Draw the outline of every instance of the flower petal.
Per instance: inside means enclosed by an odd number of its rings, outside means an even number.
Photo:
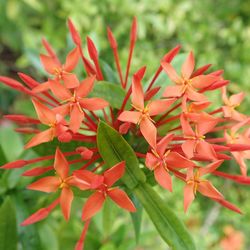
[[[77,47],[72,50],[71,50],[67,56],[66,61],[64,65],[64,67],[65,71],[70,72],[75,68],[78,62],[80,55],[79,50]]]
[[[183,93],[183,86],[181,85],[177,85],[175,86],[167,86],[164,91],[163,96],[164,97],[168,98],[171,97],[181,97]]]
[[[216,161],[210,164],[205,167],[199,168],[199,172],[200,176],[202,176],[206,174],[214,172],[218,167],[222,164],[223,160],[219,160],[217,161]]]
[[[61,66],[54,58],[53,58],[49,56],[41,54],[40,57],[41,62],[46,71],[51,74],[55,74],[55,70],[62,67]]]
[[[72,73],[68,73],[64,72],[62,76],[62,79],[66,87],[67,88],[69,89],[78,87],[79,85],[79,81],[76,75]]]
[[[195,198],[193,190],[193,185],[191,182],[190,184],[186,184],[184,188],[184,211],[187,212],[188,208],[192,202]]]
[[[165,99],[159,100],[155,100],[151,102],[150,103],[148,106],[149,110],[149,114],[150,116],[154,116],[162,113],[166,111],[171,105],[175,100],[174,98],[170,99]]]
[[[48,81],[45,82],[40,84],[32,89],[32,92],[37,93],[43,92],[50,89],[50,82]]]
[[[115,165],[111,168],[105,171],[104,174],[104,181],[107,186],[110,187],[116,182],[124,175],[125,171],[126,164],[125,161],[123,161]]]
[[[188,158],[189,159],[193,158],[194,156],[195,147],[196,143],[196,140],[186,140],[182,145],[181,147],[183,151]]]
[[[180,118],[180,120],[184,136],[194,137],[195,135],[194,131],[193,130],[188,121],[183,114],[182,114]]]
[[[60,197],[60,203],[61,209],[65,219],[66,220],[68,221],[70,217],[71,206],[73,199],[73,193],[71,189],[69,188],[62,188],[61,194]]]
[[[205,141],[198,141],[196,145],[195,152],[196,150],[197,156],[203,157],[202,158],[210,160],[217,160],[217,156],[215,151],[212,145]]]
[[[58,147],[56,150],[55,156],[54,167],[57,173],[63,181],[66,177],[68,177],[69,169],[69,165],[66,159]]]
[[[166,62],[162,62],[161,65],[162,66],[164,70],[167,74],[171,80],[172,81],[177,84],[181,84],[182,80],[181,79],[178,75],[175,70],[171,64]]]
[[[40,179],[34,182],[27,186],[27,189],[40,191],[48,193],[55,192],[59,187],[61,183],[60,179],[57,177],[53,176],[49,176]]]
[[[120,189],[116,188],[115,189],[109,190],[107,193],[110,198],[119,206],[124,209],[129,211],[130,212],[135,212],[136,210],[135,206],[134,205],[130,199],[124,191]]]
[[[88,77],[82,81],[81,82],[79,87],[77,88],[76,93],[78,97],[82,98],[87,96],[92,90],[94,86],[94,83],[96,78],[95,76],[91,76],[89,77]]]
[[[141,82],[139,78],[134,76],[132,82],[132,95],[131,93],[132,100],[132,104],[137,108],[142,110],[143,108],[144,110],[144,95],[142,86]]]
[[[141,113],[136,111],[124,111],[119,115],[118,120],[125,122],[130,122],[136,124],[138,123],[141,116]]]
[[[108,106],[109,104],[108,102],[103,99],[99,98],[85,98],[79,101],[79,102],[82,108],[85,109],[90,110],[88,111],[93,111],[102,109]]]
[[[207,101],[207,97],[203,94],[197,92],[193,89],[190,87],[188,87],[186,91],[186,93],[189,99],[195,101]]]
[[[200,89],[205,88],[209,86],[214,83],[214,82],[218,80],[218,77],[210,75],[201,75],[197,76],[191,79],[192,86],[195,88],[196,88]]]
[[[89,197],[85,204],[83,208],[82,216],[82,220],[85,221],[89,219],[95,215],[102,207],[105,200],[105,198],[104,194],[98,191],[97,191]]]
[[[56,114],[46,106],[40,102],[35,99],[32,99],[32,102],[34,106],[38,117],[40,121],[44,124],[48,125],[52,124],[56,122]]]
[[[78,105],[74,104],[73,106],[72,104],[72,109],[70,115],[69,129],[74,133],[77,133],[82,123],[84,117],[84,113],[80,111]]]
[[[195,65],[195,61],[194,57],[193,52],[190,52],[182,66],[181,71],[182,76],[186,79],[189,79],[191,76],[194,70]]]
[[[231,105],[240,105],[240,104],[244,98],[245,94],[242,92],[240,92],[240,93],[232,95],[231,97],[230,95],[229,101]]]
[[[168,134],[160,140],[157,144],[157,153],[159,153],[162,157],[165,152],[168,146],[168,145],[172,140],[174,136],[174,134]]]
[[[165,170],[163,166],[159,166],[154,170],[154,174],[155,178],[159,185],[160,185],[164,188],[170,191],[171,193],[172,191],[172,182],[170,174]]]
[[[158,165],[159,161],[159,160],[155,155],[151,153],[148,153],[147,152],[146,157],[145,163],[147,167],[151,170],[152,170]]]
[[[198,190],[201,194],[210,198],[219,199],[224,199],[223,195],[208,181],[200,181],[199,185],[198,186]]]
[[[142,134],[151,147],[154,148],[156,147],[156,144],[157,130],[154,124],[148,119],[144,117],[140,123],[140,130]]]
[[[51,80],[49,81],[50,83],[50,88],[55,97],[56,97],[61,101],[70,100],[68,99],[72,98],[72,94],[66,87],[61,84],[56,80]]]
[[[55,133],[55,129],[53,128],[49,128],[51,129],[48,129],[37,134],[25,145],[25,149],[27,149],[43,143],[48,142],[53,140]]]
[[[181,155],[179,153],[175,152],[170,152],[166,158],[166,161],[169,166],[179,168],[189,168],[194,166],[194,163]]]

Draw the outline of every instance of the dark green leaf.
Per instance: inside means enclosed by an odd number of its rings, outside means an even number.
[[[136,241],[138,245],[139,242],[141,228],[141,224],[143,208],[140,202],[137,198],[137,197],[133,195],[132,198],[131,198],[137,210],[135,213],[130,213],[132,220],[135,233]]]
[[[162,200],[160,196],[153,190],[153,188],[146,183],[142,183],[136,187],[134,191],[136,195],[142,204],[158,231],[161,236],[169,245],[172,249],[177,250],[196,250],[195,246],[191,237],[184,225],[178,218],[174,212],[167,206],[166,201]]]
[[[0,249],[7,250],[16,250],[17,248],[17,232],[16,217],[16,213],[15,208],[9,197],[7,198],[6,198],[3,204],[0,209]]]
[[[139,182],[145,182],[146,178],[143,172],[139,167],[139,163],[137,158],[133,150],[130,146],[120,134],[115,130],[111,127],[105,123],[101,121],[99,124],[97,134],[97,143],[99,151],[103,159],[106,163],[110,167],[122,161],[126,161],[126,172],[122,179],[122,181],[126,184],[128,188],[132,189],[137,186]]]

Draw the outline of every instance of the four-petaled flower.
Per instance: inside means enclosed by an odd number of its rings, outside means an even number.
[[[116,204],[122,208],[131,212],[135,212],[136,209],[132,202],[124,191],[117,187],[112,187],[114,183],[118,181],[125,173],[125,162],[120,162],[111,168],[107,170],[101,175],[94,174],[93,172],[86,170],[78,170],[74,171],[74,175],[79,179],[88,185],[88,188],[95,191],[88,199],[83,207],[82,220],[86,221],[92,217],[102,208],[103,204],[107,197],[111,198]]]
[[[174,98],[168,99],[154,100],[150,102],[145,106],[144,99],[144,95],[141,82],[138,77],[134,76],[132,83],[132,106],[137,111],[123,111],[117,119],[124,122],[130,122],[139,125],[141,133],[153,149],[156,145],[156,140],[157,130],[154,124],[152,117],[160,114],[167,110],[170,106],[175,100]]]
[[[175,86],[167,86],[163,95],[165,97],[180,97],[185,94],[190,100],[199,101],[205,101],[208,99],[202,94],[197,92],[197,89],[201,89],[205,88],[209,86],[218,80],[218,77],[211,75],[204,75],[192,76],[194,71],[195,63],[194,57],[191,51],[186,60],[183,64],[181,70],[181,76],[178,75],[175,70],[171,64],[166,62],[162,62],[161,64],[163,68],[168,75],[171,80],[177,85]]]

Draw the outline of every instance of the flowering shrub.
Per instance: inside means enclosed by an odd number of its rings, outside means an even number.
[[[136,213],[136,207],[132,202],[131,197],[141,203],[164,240],[174,249],[195,249],[190,235],[174,213],[151,186],[157,184],[171,193],[173,176],[184,183],[184,210],[186,212],[198,193],[237,213],[241,213],[240,209],[226,200],[223,196],[206,177],[212,175],[231,180],[238,183],[249,185],[250,179],[247,175],[246,159],[250,157],[249,118],[236,110],[245,96],[242,92],[228,97],[226,87],[230,82],[224,79],[222,70],[206,73],[211,64],[195,69],[195,57],[191,51],[182,65],[179,75],[171,63],[180,50],[180,46],[175,47],[163,56],[159,63],[159,68],[149,82],[143,84],[146,67],[141,68],[130,77],[130,67],[137,36],[137,24],[135,18],[131,28],[129,53],[125,75],[121,68],[118,52],[118,46],[112,31],[108,28],[108,38],[114,57],[120,84],[108,82],[109,78],[99,59],[98,52],[92,40],[87,36],[88,58],[83,52],[81,39],[72,22],[68,22],[69,28],[75,47],[67,56],[63,65],[48,42],[42,40],[47,53],[40,56],[42,64],[49,75],[48,79],[41,84],[26,74],[19,73],[19,77],[24,83],[4,76],[0,77],[2,83],[30,96],[38,118],[29,117],[21,114],[4,116],[20,125],[16,132],[35,135],[27,142],[25,148],[46,147],[51,154],[28,160],[19,160],[2,165],[3,169],[21,168],[36,163],[42,164],[48,160],[55,162],[49,166],[33,167],[24,172],[23,176],[39,177],[36,181],[28,185],[28,189],[49,193],[56,193],[59,197],[46,207],[40,209],[21,223],[24,226],[37,222],[47,217],[56,206],[60,205],[64,218],[69,221],[72,202],[77,189],[88,197],[82,209],[83,230],[75,249],[83,249],[84,241],[91,219],[102,207],[106,199],[110,199],[118,206],[132,213]],[[223,161],[237,160],[241,174],[235,175],[219,169]],[[206,94],[215,91],[221,91],[223,104],[214,109],[215,104],[211,103]],[[170,85],[156,84],[162,71],[172,81]],[[83,64],[85,77],[81,79],[74,73],[80,59]],[[146,167],[139,167],[140,162]],[[155,181],[151,181],[153,176]]]

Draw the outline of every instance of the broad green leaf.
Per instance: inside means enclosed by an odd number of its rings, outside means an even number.
[[[51,226],[47,223],[41,223],[40,225],[39,223],[38,230],[41,242],[41,245],[43,249],[49,249],[58,250],[59,248],[59,246],[56,233],[55,232]]]
[[[142,183],[136,187],[134,191],[136,195],[142,204],[155,226],[161,236],[168,244],[172,249],[177,250],[196,250],[195,246],[191,237],[184,225],[178,218],[174,212],[170,209],[166,202],[167,201],[162,200],[160,196],[155,192],[153,188],[146,183]]]
[[[0,128],[0,144],[5,156],[8,161],[12,161],[17,159],[23,151],[23,143],[20,137],[20,135],[15,132],[13,126],[3,126],[1,127]]]
[[[6,198],[4,202],[0,208],[0,249],[7,250],[16,250],[17,248],[17,232],[16,217],[16,213],[15,208],[12,202],[9,197],[7,198]]]
[[[97,97],[102,98],[109,102],[110,106],[114,108],[119,109],[122,105],[122,103],[124,99],[126,94],[124,90],[118,85],[113,83],[102,81],[96,83],[93,90],[90,95],[92,97]],[[131,108],[131,106],[129,100],[125,108]]]
[[[104,78],[105,79],[110,82],[119,83],[119,80],[117,76],[116,72],[114,72],[112,68],[111,68],[109,64],[102,60],[100,60],[101,67],[103,72]]]
[[[143,172],[139,167],[139,163],[137,158],[133,150],[130,146],[120,134],[115,130],[111,127],[105,123],[101,121],[99,124],[97,134],[97,143],[99,151],[103,159],[106,163],[110,167],[122,161],[126,161],[126,172],[122,179],[125,184],[128,188],[132,189],[137,186],[139,182],[145,182],[146,178]]]
[[[141,224],[143,208],[140,202],[137,197],[133,195],[132,198],[131,198],[137,210],[135,213],[130,213],[132,220],[135,233],[136,241],[137,245],[139,242],[141,228]]]

